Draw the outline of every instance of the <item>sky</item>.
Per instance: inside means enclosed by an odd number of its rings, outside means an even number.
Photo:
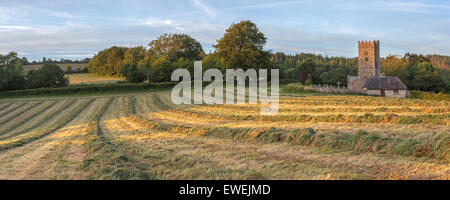
[[[221,38],[229,26],[242,20],[252,20],[268,39],[265,49],[275,52],[279,51],[291,54],[304,52],[332,56],[357,57],[357,40],[381,40],[381,56],[392,55],[401,55],[407,52],[450,55],[450,0],[423,0],[419,1],[389,0],[363,1],[341,0],[292,0],[282,1],[246,0],[94,0],[53,0],[0,0],[0,53],[4,54],[11,51],[18,52],[20,57],[26,57],[30,60],[40,60],[44,57],[55,59],[79,59],[91,57],[99,51],[112,46],[144,46],[164,33],[185,33],[200,41],[206,53],[214,51],[213,45]]]

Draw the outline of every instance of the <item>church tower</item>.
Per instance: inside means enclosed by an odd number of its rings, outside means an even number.
[[[363,79],[368,79],[369,77],[376,76],[380,76],[381,72],[380,67],[380,45],[379,40],[375,40],[373,41],[358,41],[358,77],[362,78]]]

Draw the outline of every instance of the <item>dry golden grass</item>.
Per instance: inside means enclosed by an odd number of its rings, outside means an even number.
[[[65,75],[68,76],[71,85],[82,84],[97,84],[110,83],[114,83],[123,80],[123,78],[113,77],[102,77],[96,76],[86,73],[80,73],[78,74],[69,74]]]

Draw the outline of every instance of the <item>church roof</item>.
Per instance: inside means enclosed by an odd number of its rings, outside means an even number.
[[[383,77],[373,76],[367,80],[365,85],[364,88],[366,88],[370,90],[407,90],[407,86],[397,77],[389,76]]]

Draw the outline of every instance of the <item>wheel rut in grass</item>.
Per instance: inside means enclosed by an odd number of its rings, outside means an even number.
[[[152,177],[145,172],[146,165],[133,157],[134,149],[129,147],[118,141],[116,141],[114,135],[105,131],[104,125],[101,122],[108,109],[117,109],[112,104],[117,101],[121,102],[125,100],[123,99],[110,98],[96,117],[97,130],[89,134],[94,138],[84,145],[88,152],[87,155],[83,161],[82,169],[87,170],[87,179],[117,179],[121,180],[130,179],[151,179]],[[128,104],[124,105],[128,107]]]

